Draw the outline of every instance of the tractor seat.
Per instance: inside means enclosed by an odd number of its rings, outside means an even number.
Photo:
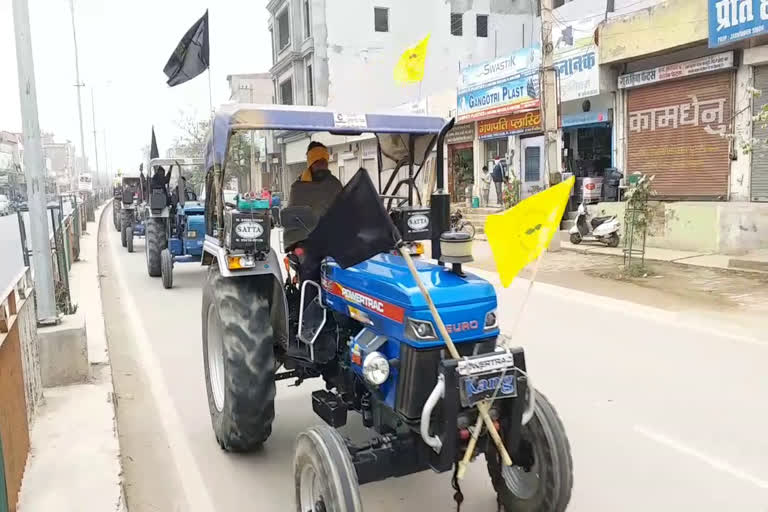
[[[615,218],[615,216],[601,216],[603,217],[598,217],[592,218],[590,222],[593,229],[594,229],[601,225],[602,224]]]

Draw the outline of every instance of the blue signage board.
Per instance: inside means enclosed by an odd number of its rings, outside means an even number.
[[[768,33],[768,3],[764,0],[708,0],[708,23],[709,47],[713,48]]]
[[[539,83],[538,73],[526,75],[519,75],[469,91],[459,92],[457,98],[457,108],[459,121],[482,119],[519,111],[539,108]]]
[[[594,124],[611,122],[611,118],[610,111],[592,111],[590,112],[585,112],[573,114],[563,114],[561,117],[561,127],[564,128],[576,126],[590,125]]]

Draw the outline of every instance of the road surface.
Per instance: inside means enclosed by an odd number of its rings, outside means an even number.
[[[514,339],[525,346],[533,383],[555,403],[569,434],[575,467],[575,483],[570,510],[579,511],[764,511],[768,505],[768,370],[768,340],[723,324],[715,324],[711,316],[682,315],[538,283],[515,330]],[[126,253],[106,214],[101,226],[100,257],[102,292],[118,406],[118,419],[129,511],[229,511],[234,510],[293,511],[292,445],[298,432],[320,421],[311,411],[310,392],[321,383],[307,383],[296,389],[283,381],[278,386],[273,434],[262,452],[245,456],[223,453],[213,438],[204,387],[201,344],[201,287],[205,270],[196,264],[176,265],[173,290],[164,290],[159,279],[146,276],[143,239],[135,242],[136,254]],[[367,512],[401,510],[453,510],[450,474],[425,473],[364,486],[362,493]],[[464,484],[465,510],[495,512],[495,500],[482,459],[477,460]],[[500,294],[502,330],[511,331],[528,282],[522,280]]]

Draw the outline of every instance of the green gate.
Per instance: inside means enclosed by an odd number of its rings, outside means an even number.
[[[9,508],[7,495],[7,491],[5,475],[4,462],[4,457],[2,447],[2,441],[0,438],[0,512],[8,512]]]

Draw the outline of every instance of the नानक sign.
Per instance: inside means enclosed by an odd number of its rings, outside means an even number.
[[[708,47],[713,48],[768,33],[768,0],[708,0]]]

